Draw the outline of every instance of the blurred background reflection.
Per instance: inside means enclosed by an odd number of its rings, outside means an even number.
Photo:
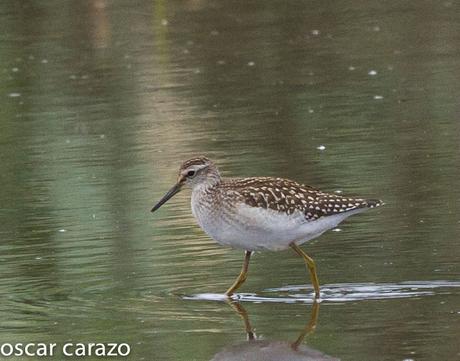
[[[460,126],[458,119],[460,91],[459,4],[452,1],[346,2],[298,1],[134,1],[7,0],[0,2],[0,293],[0,337],[3,342],[63,342],[70,339],[82,342],[128,342],[132,347],[131,360],[209,360],[224,348],[244,341],[240,320],[224,302],[186,300],[182,296],[224,292],[239,270],[243,253],[219,247],[196,226],[184,191],[153,216],[148,211],[175,179],[179,163],[193,154],[207,154],[227,176],[282,175],[326,190],[385,199],[386,207],[355,217],[306,247],[317,263],[321,285],[425,283],[435,285],[431,293],[402,298],[359,299],[352,302],[323,302],[317,328],[301,345],[342,360],[452,360],[460,358],[460,289],[438,285],[458,281],[460,270],[459,228]],[[301,261],[291,252],[255,254],[249,279],[242,289],[262,296],[268,289],[287,287],[288,293],[309,281]],[[306,305],[295,303],[265,302],[244,304],[266,340],[293,340],[305,325]]]

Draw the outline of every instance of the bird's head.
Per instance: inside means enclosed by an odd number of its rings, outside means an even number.
[[[212,186],[220,181],[220,175],[216,167],[213,162],[204,156],[192,158],[183,163],[180,167],[177,182],[161,199],[151,210],[153,212],[160,208],[165,203],[176,194],[181,191],[184,186],[187,186],[193,189],[197,187],[206,186]]]

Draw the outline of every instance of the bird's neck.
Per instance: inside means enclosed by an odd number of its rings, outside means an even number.
[[[205,198],[212,195],[218,188],[222,181],[221,175],[217,172],[212,172],[208,173],[206,177],[206,181],[195,184],[192,190],[192,198],[198,199],[201,198]]]

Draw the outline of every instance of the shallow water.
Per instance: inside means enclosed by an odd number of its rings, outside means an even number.
[[[238,274],[243,258],[242,252],[219,247],[197,227],[190,211],[188,192],[180,193],[153,215],[148,211],[175,181],[179,163],[193,154],[205,154],[214,159],[225,176],[284,176],[331,191],[385,200],[386,206],[356,216],[304,247],[317,263],[323,293],[316,328],[301,340],[301,353],[290,354],[291,359],[392,360],[460,360],[459,170],[460,163],[458,101],[460,97],[458,28],[460,10],[455,2],[374,2],[328,5],[321,2],[262,2],[152,1],[112,2],[97,0],[87,1],[0,2],[0,119],[0,275],[0,342],[125,342],[132,346],[131,360],[218,360],[242,357],[270,359],[259,350],[272,350],[271,356],[292,352],[288,346],[309,326],[313,309],[311,285],[302,261],[293,252],[257,253],[251,262],[249,278],[237,296],[247,315],[246,319],[220,296]],[[248,319],[260,343],[246,340]]]

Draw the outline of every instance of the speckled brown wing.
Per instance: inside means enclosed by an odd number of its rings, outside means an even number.
[[[285,213],[289,215],[297,211],[303,212],[307,221],[319,219],[321,217],[333,215],[350,211],[362,208],[375,208],[383,203],[378,200],[367,200],[359,198],[351,198],[338,195],[325,193],[306,185],[282,178],[259,177],[253,178],[232,179],[225,182],[223,186],[238,195],[244,203],[254,207],[260,207],[266,209],[270,209]]]

